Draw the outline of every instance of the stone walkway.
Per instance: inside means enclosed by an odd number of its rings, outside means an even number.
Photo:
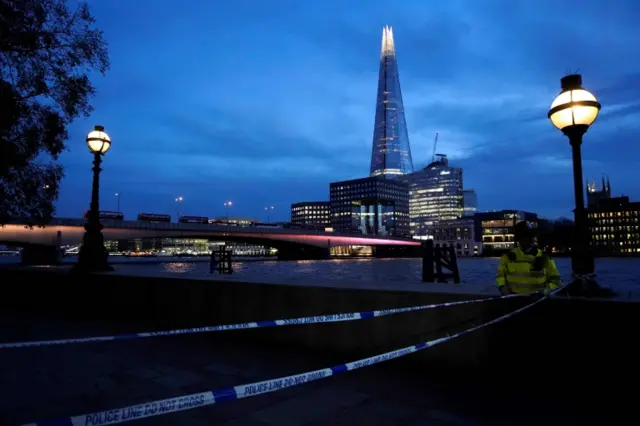
[[[175,336],[133,340],[20,349],[0,350],[0,424],[10,425],[87,413],[273,378],[330,366],[337,362],[306,353],[233,343],[213,335],[204,342],[202,337]],[[298,426],[343,425],[438,425],[443,426],[573,424],[572,419],[562,416],[546,416],[530,411],[511,412],[493,395],[470,389],[451,392],[409,374],[396,372],[383,366],[376,366],[264,395],[136,421],[129,424],[147,425]],[[62,323],[46,318],[27,317],[0,313],[0,341],[11,341],[109,334],[114,331],[94,324],[75,325]]]

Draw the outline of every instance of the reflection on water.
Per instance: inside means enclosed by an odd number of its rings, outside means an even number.
[[[307,260],[279,262],[233,262],[234,272],[231,277],[209,273],[209,265],[205,263],[182,262],[151,265],[117,265],[118,271],[138,275],[169,275],[178,274],[189,277],[234,279],[253,281],[308,284],[334,282],[352,283],[357,282],[382,282],[386,283],[401,282],[421,283],[421,259],[384,259],[362,258],[356,259]],[[602,284],[616,289],[640,291],[640,259],[625,259],[603,258],[597,260],[598,279]],[[458,260],[462,282],[472,284],[493,284],[499,258],[463,258]],[[564,281],[569,281],[571,273],[570,258],[557,258],[555,260]]]
[[[298,284],[347,283],[421,283],[421,259],[384,259],[368,258],[350,259],[341,258],[328,260],[272,261],[239,261],[233,262],[234,273],[230,276],[209,273],[209,263],[203,259],[173,259],[165,263],[138,263],[132,260],[124,264],[113,264],[118,272],[133,275],[156,275],[241,280],[264,282]],[[599,282],[618,291],[627,291],[640,292],[640,258],[601,258],[596,260],[596,268]],[[459,266],[462,283],[487,285],[493,283],[499,258],[460,258]],[[571,273],[570,258],[555,258],[556,263],[564,281],[569,281]],[[12,257],[0,257],[0,263],[18,263],[20,258],[12,255]]]
[[[167,263],[158,265],[163,265],[166,272],[173,273],[186,273],[195,269],[197,264],[193,262],[176,262],[172,263]]]

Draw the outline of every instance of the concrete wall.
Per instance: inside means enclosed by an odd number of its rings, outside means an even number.
[[[463,299],[471,297],[459,294],[419,293],[276,285],[221,281],[105,275],[75,276],[59,269],[15,269],[0,270],[0,308],[51,313],[78,321],[96,319],[118,324],[120,332],[158,330],[204,325],[210,325],[401,307]],[[633,338],[624,334],[635,330],[640,314],[637,305],[625,303],[553,300],[546,302],[506,322],[489,327],[398,361],[396,365],[443,374],[467,374],[517,371],[516,377],[521,378],[523,374],[560,373],[567,378],[572,371],[579,375],[588,370],[591,381],[595,373],[608,371],[602,366],[632,361],[639,353]],[[264,344],[303,347],[348,361],[455,333],[470,326],[496,317],[526,304],[529,300],[517,298],[375,318],[370,320],[224,332],[231,338],[248,339]]]

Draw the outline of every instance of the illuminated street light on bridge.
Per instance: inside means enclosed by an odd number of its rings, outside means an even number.
[[[79,253],[78,262],[73,269],[85,272],[94,272],[114,270],[108,263],[108,253],[104,246],[104,238],[102,232],[103,227],[100,222],[99,213],[99,176],[101,169],[102,156],[110,149],[111,143],[111,139],[105,131],[103,126],[96,125],[93,130],[87,135],[86,142],[91,152],[94,156],[93,167],[93,172],[92,193],[90,207],[87,220],[84,227],[85,231],[82,244]]]
[[[267,211],[267,223],[271,222],[270,221],[270,215],[273,210],[274,210],[274,206],[273,205],[271,206],[266,206],[264,209],[266,213]]]
[[[226,209],[226,213],[227,225],[229,224],[229,208],[232,207],[233,204],[232,201],[227,201],[223,203]]]
[[[177,213],[176,222],[179,222],[180,214],[180,206],[182,203],[184,199],[182,196],[177,196],[179,197],[176,197],[175,201],[178,207]]]

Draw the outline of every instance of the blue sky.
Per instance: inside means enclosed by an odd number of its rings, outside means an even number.
[[[264,206],[275,206],[271,219],[287,220],[291,202],[328,199],[328,182],[367,176],[370,158],[382,26],[393,25],[414,166],[427,164],[436,130],[440,133],[438,151],[448,154],[451,163],[464,168],[464,186],[476,188],[481,210],[524,209],[549,217],[570,216],[573,205],[571,153],[567,139],[545,118],[549,105],[559,90],[559,79],[570,70],[582,72],[584,85],[604,104],[601,115],[585,137],[583,148],[585,177],[610,176],[613,192],[640,199],[639,173],[640,163],[640,46],[637,42],[640,2],[619,0],[446,0],[351,0],[318,2],[303,0],[118,0],[89,2],[108,43],[112,67],[107,76],[93,78],[97,89],[92,117],[75,120],[70,129],[69,151],[61,157],[66,170],[56,215],[79,216],[89,205],[91,159],[83,139],[94,124],[103,124],[113,141],[101,174],[101,209],[116,210],[116,192],[121,192],[121,210],[130,218],[140,212],[177,214],[176,196],[184,196],[181,214],[224,216],[224,201],[233,200],[231,215],[265,219]]]

